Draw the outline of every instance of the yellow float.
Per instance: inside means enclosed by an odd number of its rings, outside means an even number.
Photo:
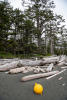
[[[33,89],[36,94],[41,94],[42,96],[43,90],[43,86],[41,84],[35,83],[34,88],[35,89]]]

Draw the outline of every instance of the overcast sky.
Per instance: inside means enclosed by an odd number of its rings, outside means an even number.
[[[54,11],[58,14],[61,14],[64,18],[66,21],[66,27],[67,25],[67,0],[53,0],[55,3],[56,7]],[[18,8],[22,10],[23,10],[22,3],[21,5],[22,0],[8,0],[8,1],[14,8]],[[4,1],[2,0],[0,0],[0,1]]]
[[[66,21],[66,28],[67,26],[67,0],[54,0],[56,7],[54,11],[58,14],[62,15],[63,17]]]

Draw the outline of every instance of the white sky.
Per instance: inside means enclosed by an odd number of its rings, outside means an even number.
[[[67,0],[54,0],[56,7],[54,11],[58,14],[62,15],[66,22],[65,25],[66,23],[66,28],[67,26]]]
[[[56,7],[54,11],[58,14],[62,15],[63,17],[66,21],[66,27],[67,25],[67,0],[53,0],[55,3]],[[22,3],[21,5],[22,1],[23,0],[8,0],[9,4],[10,2],[13,7],[14,8],[18,8],[22,10],[23,10]],[[0,0],[0,1],[4,1],[5,0]],[[27,1],[28,0],[26,0],[26,1]]]

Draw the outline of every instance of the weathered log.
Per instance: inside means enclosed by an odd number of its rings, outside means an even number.
[[[57,64],[57,66],[61,66],[65,65],[65,62],[61,62]]]
[[[51,71],[53,72],[44,73],[31,75],[25,76],[21,78],[21,81],[26,81],[36,79],[45,77],[58,73],[60,71]]]
[[[18,61],[20,59],[17,58],[13,58],[15,59],[0,59],[0,66],[6,64],[6,63],[10,63],[14,61]]]
[[[67,63],[63,64],[67,66]]]
[[[57,57],[50,56],[52,57],[47,58],[49,57],[42,58],[42,60],[46,61],[51,60],[55,60],[59,61],[60,56],[55,56]]]
[[[44,69],[47,69],[41,66],[36,66],[38,67],[34,67],[34,73],[44,72],[43,73],[47,70]]]
[[[34,70],[34,74],[35,73],[43,72],[44,74],[45,70],[41,68],[37,68]]]
[[[41,61],[39,65],[42,66],[46,64],[52,64],[50,63],[57,64],[58,62],[58,60],[50,60],[46,61]]]
[[[58,66],[64,65],[66,58],[65,56],[61,56],[60,59],[60,61],[58,61],[59,57],[60,56],[56,57],[46,58],[46,60],[37,60],[33,61],[29,59],[28,61],[27,59],[25,60],[26,59],[22,60],[16,59],[19,61],[14,61],[10,63],[8,63],[4,65],[0,65],[0,71],[5,71],[9,70],[13,68],[25,66],[43,66],[47,64],[52,64],[50,63],[57,64],[58,62]],[[62,57],[63,57],[63,58],[62,59]],[[62,63],[62,61],[63,61],[63,62]]]
[[[30,72],[34,70],[34,67],[26,67],[24,71],[21,73],[25,73]]]
[[[46,69],[47,73],[48,72],[52,71],[53,67],[54,67],[52,62]]]
[[[23,67],[11,69],[9,71],[10,74],[14,74],[22,72],[22,73],[26,73],[34,70],[36,68],[34,67],[24,66],[26,67]]]
[[[39,63],[43,61],[40,60],[36,60],[38,61],[34,60],[36,61],[28,60],[20,60],[20,63],[24,66],[39,66],[41,64]]]
[[[28,60],[17,60],[19,61],[14,61],[10,63],[4,64],[6,65],[1,65],[0,67],[0,71],[5,71],[9,70],[13,68],[24,66],[39,66],[47,64],[54,63],[54,64],[58,61],[56,60],[43,61],[41,60],[34,61],[30,60],[26,61]]]
[[[1,65],[0,67],[0,71],[7,71],[13,68],[16,68],[18,63],[20,62],[18,61],[14,61],[10,63],[6,63],[5,65]]]
[[[67,61],[66,60],[66,56],[65,55],[61,55],[59,61],[59,63]]]
[[[60,67],[63,69],[67,69],[67,66],[63,66],[65,67]]]
[[[59,60],[47,60],[49,61],[45,60],[47,61],[37,60],[35,61],[29,60],[28,61],[24,60],[26,61],[20,60],[20,63],[24,66],[39,66],[47,64],[54,63],[54,64],[59,62],[57,61]]]
[[[60,71],[57,73],[53,75],[46,78],[47,80],[53,78],[53,77],[58,75],[64,72],[65,71],[67,70],[65,69],[61,71]]]
[[[27,67],[22,67],[18,68],[10,69],[8,73],[10,74],[14,74],[22,72],[22,73],[26,73],[29,72],[34,71],[34,73],[43,72],[45,72],[45,68],[41,69],[43,68],[37,67],[33,67],[29,66],[31,67],[25,66]]]
[[[9,72],[9,74],[14,74],[22,72],[25,70],[25,67],[21,67],[21,68],[10,69]]]

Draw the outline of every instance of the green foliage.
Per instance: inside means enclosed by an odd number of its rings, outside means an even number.
[[[18,56],[13,55],[13,54],[1,51],[0,52],[0,58],[4,58],[2,59],[9,58],[7,59],[12,58],[16,58]]]
[[[27,57],[34,57],[32,56],[38,57],[49,56],[54,53],[55,54],[67,54],[67,46],[66,48],[67,43],[66,42],[67,38],[66,34],[64,37],[63,33],[65,33],[62,31],[67,30],[64,25],[61,24],[65,21],[64,20],[63,17],[59,15],[55,15],[53,12],[52,8],[54,8],[54,2],[50,0],[33,0],[29,0],[34,3],[31,4],[33,5],[29,5],[27,9],[25,9],[23,13],[20,9],[13,9],[10,5],[9,3],[1,2],[0,3],[0,52],[0,57],[4,58],[19,57],[23,58]],[[62,39],[61,40],[58,38],[57,34],[60,34]],[[58,44],[59,40],[60,40],[61,45]],[[42,39],[42,35],[46,37],[44,37]],[[62,47],[62,49],[60,48],[59,50],[59,47]],[[15,55],[17,56],[12,56]],[[7,52],[9,53],[6,53]]]

